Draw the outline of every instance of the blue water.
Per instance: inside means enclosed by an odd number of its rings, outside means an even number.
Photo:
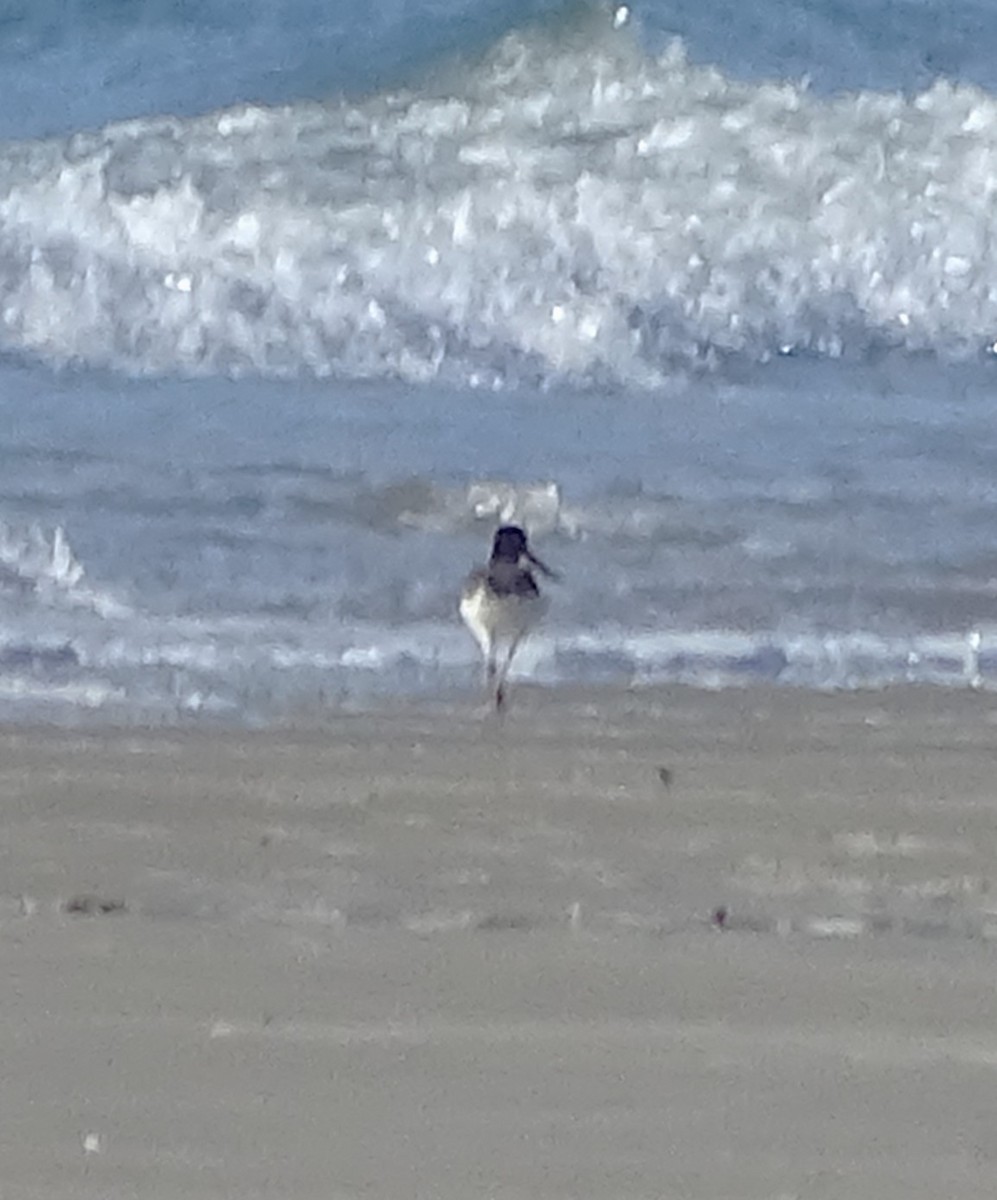
[[[994,373],[997,369],[997,261],[990,246],[997,192],[997,36],[983,4],[920,2],[635,3],[631,10],[540,0],[383,0],[360,12],[315,0],[99,3],[1,5],[0,241],[0,717],[271,721],[400,693],[459,695],[474,687],[476,647],[454,619],[454,589],[500,519],[522,520],[562,576],[544,629],[525,646],[519,669],[543,682],[683,680],[713,687],[762,680],[801,686],[876,686],[903,679],[961,686],[997,683]]]

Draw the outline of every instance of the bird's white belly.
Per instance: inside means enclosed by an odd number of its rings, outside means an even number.
[[[547,599],[542,596],[495,595],[485,587],[479,587],[463,597],[459,607],[460,615],[482,648],[487,651],[488,647],[499,643],[517,641],[540,621],[547,609]]]

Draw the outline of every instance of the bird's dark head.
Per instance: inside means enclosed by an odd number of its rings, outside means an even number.
[[[526,535],[520,527],[512,525],[499,527],[494,536],[491,556],[493,560],[518,563],[522,557],[530,555]]]
[[[520,566],[525,562],[537,568],[550,579],[557,580],[560,576],[532,553],[529,547],[526,535],[522,528],[514,525],[507,525],[499,528],[494,535],[491,558],[491,562],[506,562]]]

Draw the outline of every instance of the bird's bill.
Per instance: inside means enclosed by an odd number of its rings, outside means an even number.
[[[558,581],[561,577],[558,572],[550,568],[541,560],[534,555],[531,551],[527,551],[526,556],[529,562],[547,577],[553,581]]]

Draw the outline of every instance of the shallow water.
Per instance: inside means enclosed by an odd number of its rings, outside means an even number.
[[[7,372],[7,411],[15,416],[0,505],[6,515],[0,547],[5,707],[11,714],[34,699],[165,717],[205,711],[236,720],[270,720],[325,700],[466,688],[476,676],[476,648],[454,617],[455,594],[464,570],[481,558],[496,520],[524,520],[545,557],[562,571],[547,623],[524,647],[517,668],[544,682],[685,680],[711,686],[770,681],[818,687],[872,685],[905,679],[963,685],[991,681],[997,668],[992,621],[993,435],[985,377],[979,367],[907,368],[895,359],[874,368],[783,362],[736,383],[710,379],[675,394],[616,393],[609,408],[599,392],[477,394],[380,384],[181,381],[120,384],[107,376],[49,378],[36,369]]]

